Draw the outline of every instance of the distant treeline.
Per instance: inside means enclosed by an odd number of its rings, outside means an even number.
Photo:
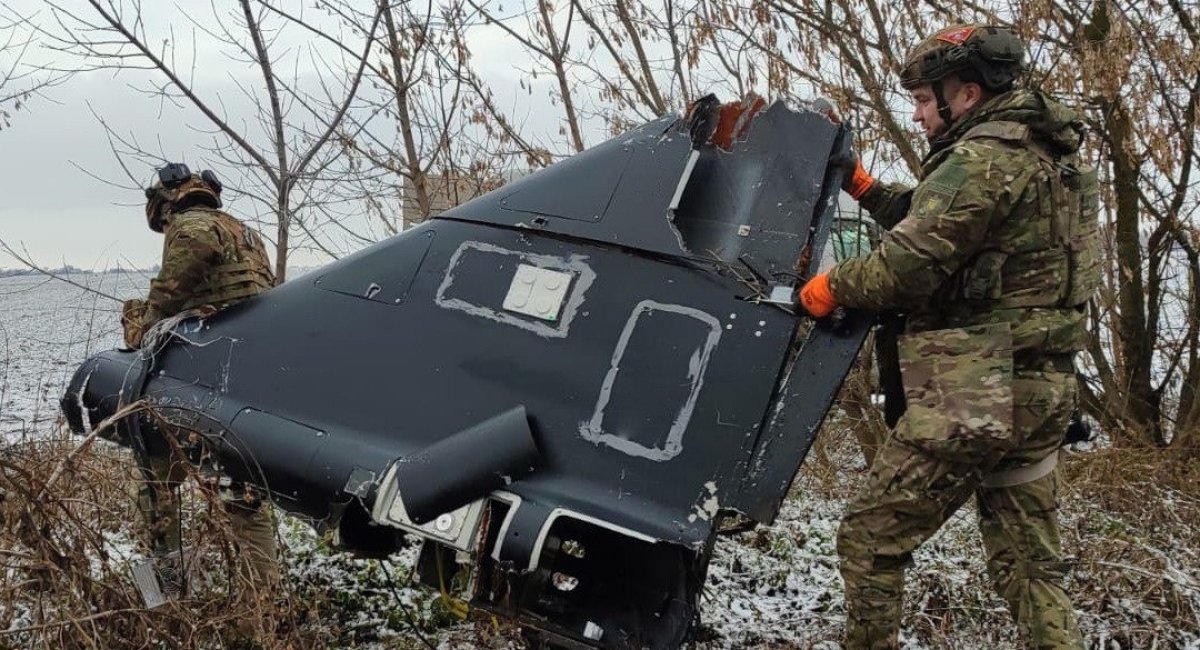
[[[137,269],[117,267],[101,270],[93,270],[77,268],[71,265],[67,265],[53,269],[44,270],[28,268],[20,268],[10,269],[0,268],[0,278],[36,275],[47,273],[55,275],[80,274],[96,275],[96,274],[129,272],[134,273],[158,273],[160,265],[156,264],[146,269]]]

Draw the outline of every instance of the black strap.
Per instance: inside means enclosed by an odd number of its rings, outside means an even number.
[[[886,312],[880,315],[880,324],[875,331],[875,351],[880,384],[885,400],[884,412],[886,425],[893,429],[906,410],[906,399],[899,362],[898,337],[905,329],[905,316],[896,312]]]
[[[930,84],[937,102],[937,108],[939,115],[944,123],[944,129],[948,129],[953,124],[954,120],[951,109],[945,97],[943,81],[939,79]]]
[[[1018,350],[1014,355],[1014,367],[1018,369],[1039,370],[1050,370],[1063,373],[1075,373],[1074,358],[1074,353],[1055,353],[1049,354],[1032,350]]]

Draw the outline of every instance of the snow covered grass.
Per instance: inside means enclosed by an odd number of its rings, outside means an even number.
[[[488,616],[460,622],[435,592],[412,585],[413,549],[382,562],[354,558],[338,551],[303,522],[284,516],[278,522],[287,584],[269,595],[245,589],[223,569],[231,545],[219,508],[197,490],[187,490],[184,502],[193,550],[208,575],[190,600],[153,611],[144,610],[128,575],[128,562],[142,555],[130,494],[132,483],[126,452],[101,441],[64,465],[64,457],[82,441],[67,435],[58,421],[57,399],[76,364],[90,353],[117,344],[115,305],[59,283],[38,286],[39,278],[0,279],[0,503],[0,648],[243,647],[262,647],[471,648],[520,648],[517,630]],[[1064,547],[1076,560],[1070,587],[1089,646],[1106,650],[1141,648],[1200,648],[1200,468],[1162,453],[1100,449],[1066,458],[1061,500]],[[839,517],[865,474],[865,464],[845,416],[833,417],[774,524],[718,540],[703,599],[703,626],[695,650],[838,648],[844,612],[834,541]],[[906,601],[904,647],[1007,650],[1021,647],[1005,607],[988,585],[973,506],[967,506],[916,554]],[[139,294],[144,279],[92,276],[85,280],[123,298]],[[59,466],[67,470],[51,489],[44,484]]]
[[[1110,449],[1066,456],[1060,500],[1063,547],[1075,566],[1069,586],[1089,648],[1200,648],[1200,467],[1162,452],[1136,452]],[[710,599],[704,611],[709,629],[719,638],[701,647],[836,647],[844,614],[835,547],[837,521],[867,470],[846,422],[835,418],[800,473],[776,524],[720,541],[710,576]],[[993,593],[985,571],[984,554],[973,504],[966,505],[916,555],[908,577],[903,648],[986,648],[998,650],[1021,647],[1003,601]]]
[[[846,428],[832,429],[821,450],[810,458],[813,465],[835,462],[839,470],[828,474],[818,467],[803,468],[775,524],[720,542],[710,579],[717,595],[705,608],[706,618],[719,639],[700,646],[708,648],[838,648],[844,615],[841,582],[835,545],[838,522],[866,467]],[[915,555],[915,567],[909,574],[904,633],[901,639],[903,648],[989,648],[1000,650],[1019,647],[1002,601],[991,592],[984,571],[982,546],[975,528],[973,512],[964,509]],[[834,480],[820,479],[819,475],[831,476]]]

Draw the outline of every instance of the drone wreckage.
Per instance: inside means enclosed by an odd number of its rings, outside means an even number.
[[[836,323],[817,323],[798,347],[794,289],[820,258],[835,215],[843,169],[829,160],[849,152],[849,130],[820,113],[752,100],[722,106],[709,95],[683,116],[666,116],[443,213],[425,223],[210,317],[182,320],[155,351],[111,350],[93,356],[77,370],[62,403],[72,429],[82,434],[124,406],[143,399],[156,413],[126,417],[114,439],[154,455],[199,442],[225,476],[266,489],[274,505],[335,530],[342,547],[370,555],[387,555],[415,534],[423,540],[417,571],[431,586],[455,585],[469,606],[512,619],[550,645],[568,648],[678,648],[695,630],[706,569],[722,520],[736,514],[752,524],[772,522],[872,322],[868,315],[850,312]]]

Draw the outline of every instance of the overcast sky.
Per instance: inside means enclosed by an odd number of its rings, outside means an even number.
[[[196,128],[208,126],[191,107],[179,108],[139,92],[159,78],[153,73],[140,71],[102,71],[75,75],[63,84],[49,89],[12,115],[11,127],[0,130],[0,239],[15,247],[22,247],[39,263],[54,267],[64,263],[86,268],[155,264],[161,253],[162,238],[145,227],[142,193],[125,175],[95,114],[104,119],[116,133],[134,137],[165,156],[196,165],[198,146],[212,139]],[[543,121],[545,131],[556,130],[557,115],[529,109],[522,114],[516,80],[521,75],[510,62],[524,58],[517,48],[494,27],[477,27],[469,34],[473,51],[487,53],[475,59],[479,72],[492,84],[500,100],[519,109],[517,117],[535,125]],[[196,60],[209,64],[197,66],[195,84],[208,98],[220,98],[233,122],[251,118],[249,108],[239,106],[238,82],[258,80],[255,67],[230,62],[223,51],[203,36],[197,39]],[[186,55],[191,55],[190,25],[176,5],[145,3],[147,27],[152,39],[178,35]],[[41,46],[27,51],[23,62],[70,66],[72,59]],[[39,0],[3,0],[7,9],[48,22],[48,12]],[[299,44],[308,46],[308,35],[295,27],[284,30],[272,44],[273,51],[287,51]],[[253,209],[241,199],[226,197],[226,209],[236,215]],[[147,184],[154,174],[151,166],[130,169],[140,176],[137,185]],[[311,255],[297,254],[292,263],[308,266],[325,261]],[[18,262],[0,251],[0,268],[21,266]],[[66,0],[62,3],[87,15],[88,10],[80,0]],[[236,170],[216,168],[228,186]],[[315,74],[300,57],[299,74]],[[0,71],[13,57],[0,52]],[[234,1],[217,0],[235,9]],[[120,188],[99,178],[123,184]]]
[[[201,170],[202,145],[213,142],[208,121],[191,106],[175,106],[143,91],[164,80],[157,71],[124,70],[81,73],[36,97],[13,115],[11,127],[0,131],[0,239],[27,252],[39,264],[54,267],[64,264],[93,269],[127,266],[147,267],[159,261],[163,239],[145,226],[142,188],[152,180],[154,164],[125,158],[134,179],[125,174],[98,119],[103,119],[119,137],[137,139],[145,149]],[[255,132],[263,143],[267,138],[251,124],[254,114],[238,85],[255,88],[262,85],[256,65],[231,60],[228,47],[197,31],[184,9],[204,28],[215,28],[209,3],[143,3],[147,42],[158,44],[168,39],[175,43],[176,69],[187,71],[190,85],[240,129]],[[562,108],[550,101],[552,77],[543,74],[533,81],[517,65],[527,66],[528,56],[499,27],[479,25],[467,32],[474,68],[495,93],[495,100],[526,133],[532,133],[553,150],[566,151],[567,135],[560,135]],[[286,79],[306,79],[313,84],[327,77],[307,56],[296,56],[325,43],[293,24],[271,34],[271,53],[287,63]],[[250,218],[258,206],[238,194],[240,169],[228,164],[209,164],[226,183],[225,208],[237,217]],[[54,29],[56,24],[43,0],[0,0],[0,29],[7,12],[14,12]],[[81,62],[44,46],[27,50],[24,63],[76,68]],[[280,4],[319,24],[323,18],[302,0],[277,0]],[[584,125],[586,142],[597,143],[605,139],[603,121],[594,115]],[[293,266],[314,266],[329,259],[299,250],[290,256]],[[84,0],[53,0],[92,20],[98,20]],[[215,0],[212,6],[222,13],[238,10],[235,0]],[[503,2],[508,17],[516,16],[527,1]],[[20,267],[20,263],[0,250],[0,267]],[[0,78],[14,53],[0,51]],[[721,74],[713,72],[706,83],[720,82]],[[515,17],[508,23],[519,29],[524,21]],[[347,35],[342,42],[357,43],[362,39]]]

